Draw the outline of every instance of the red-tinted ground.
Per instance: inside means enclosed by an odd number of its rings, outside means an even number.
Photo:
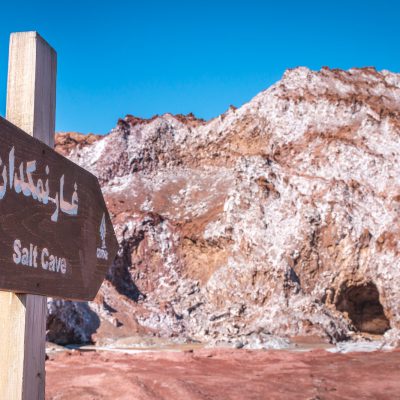
[[[327,399],[391,399],[400,399],[400,350],[387,352],[332,354],[320,349],[306,352],[271,351],[220,350],[203,349],[192,352],[158,352],[134,354],[129,355],[120,353],[102,352],[65,352],[50,356],[50,360],[46,363],[47,376],[46,399],[69,400],[121,399],[138,400],[220,400]]]

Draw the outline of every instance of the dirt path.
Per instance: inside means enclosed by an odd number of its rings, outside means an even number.
[[[306,352],[226,350],[203,350],[191,352],[161,352],[143,353],[130,355],[106,352],[66,352],[50,356],[46,364],[47,378],[46,399],[63,400],[94,400],[101,399],[124,400],[230,400],[317,399],[321,400],[330,399],[375,399],[400,399],[400,351],[363,353],[334,354],[321,350]]]

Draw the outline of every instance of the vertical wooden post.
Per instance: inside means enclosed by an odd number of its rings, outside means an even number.
[[[46,297],[39,296],[0,292],[0,400],[43,400],[45,393],[45,347]],[[6,118],[26,132],[52,147],[54,146],[55,112],[56,80],[56,52],[35,32],[12,33],[10,39]]]

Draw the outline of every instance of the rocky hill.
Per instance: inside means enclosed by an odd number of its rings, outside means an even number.
[[[61,343],[93,340],[137,334],[190,339],[213,344],[229,343],[238,347],[268,347],[287,343],[284,337],[300,335],[319,335],[334,341],[346,339],[360,332],[385,335],[386,340],[393,342],[399,337],[400,319],[400,245],[400,75],[371,68],[342,70],[296,68],[286,72],[280,81],[238,109],[232,107],[224,114],[208,122],[188,116],[167,114],[146,120],[128,116],[118,122],[117,127],[104,137],[63,134],[57,136],[57,149],[99,177],[121,246],[120,251],[95,301],[88,304],[49,300],[48,337]]]

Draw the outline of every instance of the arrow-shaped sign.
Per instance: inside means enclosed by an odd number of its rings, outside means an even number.
[[[78,300],[93,300],[117,251],[118,245],[110,219],[97,178],[90,173],[59,154],[49,147],[0,117],[0,290],[34,294]]]

